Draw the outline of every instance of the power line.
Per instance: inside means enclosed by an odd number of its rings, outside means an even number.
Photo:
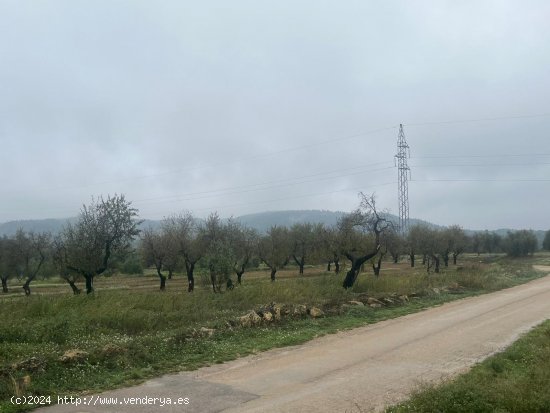
[[[346,174],[302,181],[291,182],[282,184],[272,185],[257,188],[253,188],[229,191],[225,191],[221,193],[216,193],[219,191],[205,192],[203,195],[184,198],[171,199],[167,200],[163,197],[155,198],[150,198],[146,200],[137,200],[133,202],[140,204],[146,203],[148,204],[155,203],[180,202],[212,198],[224,195],[230,195],[261,191],[277,188],[285,187],[326,180],[336,179],[346,177],[360,175],[377,171],[393,169],[393,167],[380,168],[367,170]]]
[[[550,182],[550,179],[411,179],[411,182]]]
[[[430,121],[418,123],[406,123],[403,125],[410,126],[415,126],[438,125],[454,124],[463,123],[472,123],[477,122],[496,121],[505,120],[520,119],[524,119],[533,118],[546,117],[550,116],[550,113],[541,113],[539,114],[511,115],[507,116],[491,117],[472,119],[459,119],[455,120],[435,121]]]
[[[294,196],[278,198],[267,200],[261,201],[245,202],[227,205],[219,206],[215,206],[203,208],[197,208],[193,211],[219,210],[227,208],[246,205],[270,203],[284,200],[305,198],[312,197],[331,195],[337,193],[345,192],[350,191],[362,191],[376,187],[391,185],[398,183],[395,181],[378,184],[370,185],[367,187],[362,187],[346,188],[327,192],[306,194]]]
[[[495,158],[518,157],[545,157],[550,156],[550,153],[531,153],[527,154],[504,154],[482,155],[477,154],[473,155],[439,155],[417,156],[411,156],[411,159],[422,159],[443,158],[447,159],[454,158],[460,159],[461,158]]]
[[[254,188],[254,187],[280,183],[284,182],[288,182],[292,183],[304,179],[325,175],[329,175],[338,172],[348,171],[360,169],[364,169],[365,165],[347,168],[343,168],[312,174],[291,178],[266,181],[258,183],[228,187],[224,187],[213,190],[191,192],[182,194],[148,198],[134,200],[134,202],[142,202],[154,200],[177,198],[189,196],[209,194],[242,189]],[[372,172],[386,169],[390,169],[393,167],[389,166],[385,168],[367,169],[358,173]],[[369,167],[391,163],[387,161],[384,162],[379,162],[368,165]],[[354,173],[346,175],[339,175],[335,177],[342,177],[354,175],[356,174]],[[325,179],[330,179],[333,177],[329,177]]]

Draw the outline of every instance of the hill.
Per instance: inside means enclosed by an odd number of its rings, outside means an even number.
[[[284,211],[269,211],[239,216],[234,219],[249,227],[256,229],[261,233],[265,233],[273,225],[289,227],[297,223],[321,223],[328,226],[333,226],[346,213],[341,211],[315,210],[288,210]],[[16,234],[17,229],[21,228],[26,231],[58,233],[67,222],[74,221],[75,217],[65,219],[49,219],[12,221],[0,224],[0,236],[6,235],[9,236]],[[426,225],[433,228],[443,228],[442,226],[414,218],[410,220],[410,226],[419,225]],[[151,227],[156,230],[160,225],[160,220],[144,220],[141,226],[142,228]],[[535,234],[541,246],[546,231],[536,229]],[[492,231],[502,236],[506,235],[509,229],[500,229]],[[398,217],[391,214],[387,214],[387,218],[396,223],[398,222]],[[482,231],[474,230],[465,230],[469,235]]]

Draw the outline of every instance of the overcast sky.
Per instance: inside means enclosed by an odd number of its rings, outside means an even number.
[[[351,210],[358,205],[357,191],[376,192],[379,206],[397,214],[397,171],[393,164],[399,123],[403,123],[411,154],[410,216],[445,225],[459,224],[467,228],[550,228],[550,3],[546,1],[235,1],[44,1],[0,0],[0,222],[21,219],[74,216],[93,195],[124,193],[146,218],[156,219],[187,209],[202,217],[215,210],[225,217],[269,210],[304,209]]]

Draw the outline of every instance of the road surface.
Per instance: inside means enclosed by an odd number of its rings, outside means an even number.
[[[523,285],[481,296],[463,299],[417,313],[344,332],[318,338],[302,345],[273,350],[227,363],[153,379],[138,386],[106,392],[85,401],[96,405],[71,405],[46,407],[40,412],[99,412],[104,413],[127,412],[315,412],[355,412],[378,411],[384,407],[402,400],[422,382],[431,382],[450,377],[466,370],[475,363],[504,348],[517,339],[521,334],[550,317],[550,275]],[[131,402],[148,404],[128,405],[130,397],[141,398]],[[180,405],[166,405],[167,398]],[[538,267],[539,270],[550,271],[550,267]]]

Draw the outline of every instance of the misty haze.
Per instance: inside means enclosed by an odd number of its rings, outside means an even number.
[[[0,412],[99,412],[493,412],[550,412],[550,320],[550,142],[547,131],[550,120],[550,4],[544,1],[315,1],[123,1],[1,0],[0,7]]]

